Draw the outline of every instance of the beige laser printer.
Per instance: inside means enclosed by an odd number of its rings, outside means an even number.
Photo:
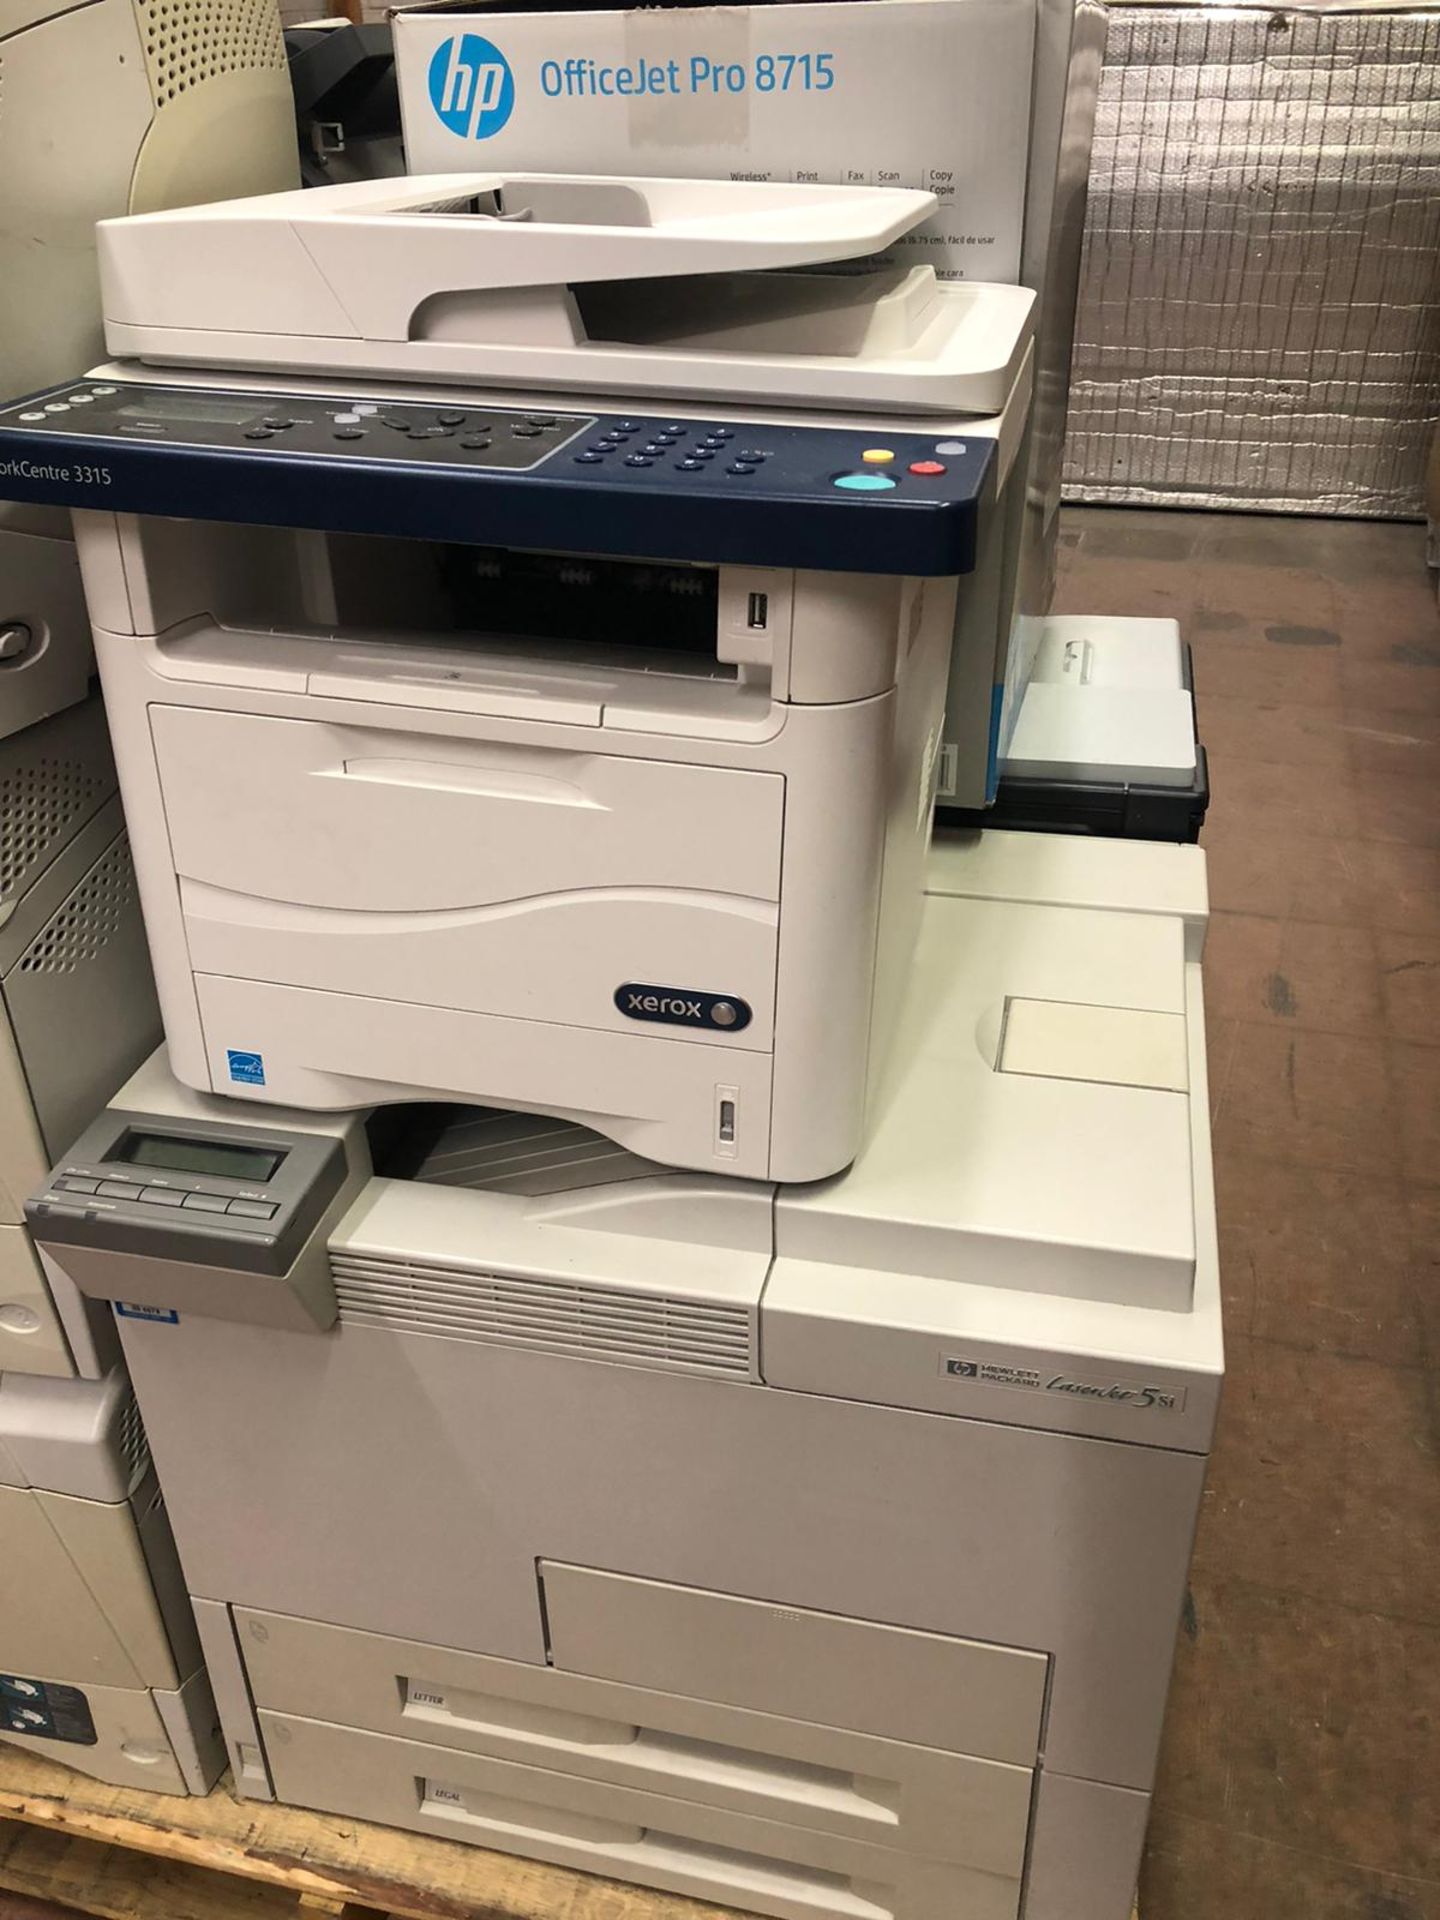
[[[0,742],[0,1735],[110,1782],[174,1793],[205,1792],[225,1765],[209,1687],[164,1505],[110,1314],[83,1299],[37,1250],[24,1223],[23,1201],[56,1154],[155,1045],[159,1022],[103,713],[96,695]]]
[[[49,0],[9,0],[0,23],[5,102],[0,119],[0,171],[7,215],[0,225],[0,392],[11,396],[46,386],[95,361],[103,338],[94,230],[98,220],[229,194],[270,191],[295,185],[298,171],[292,106],[276,0],[235,0],[220,9],[203,0],[90,0],[83,6],[57,6]],[[53,509],[4,501],[0,503],[0,737],[84,698],[93,674],[91,643],[67,515]]]
[[[908,995],[870,1138],[847,1173],[800,1187],[664,1169],[575,1124],[491,1110],[311,1114],[191,1093],[154,1059],[59,1162],[29,1213],[49,1256],[91,1299],[111,1299],[175,1520],[239,1791],[502,1849],[795,1920],[1128,1920],[1222,1364],[1199,963],[1205,908],[1203,856],[1194,848],[986,833],[936,847]]]

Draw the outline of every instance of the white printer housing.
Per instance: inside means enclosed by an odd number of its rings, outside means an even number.
[[[879,1058],[916,929],[957,583],[724,566],[696,576],[713,609],[709,658],[667,660],[619,646],[528,654],[503,638],[458,644],[424,626],[427,603],[445,618],[433,554],[405,543],[304,540],[265,530],[80,515],[79,540],[171,1057],[178,1075],[199,1088],[314,1109],[414,1098],[477,1099],[573,1116],[655,1160],[756,1176],[808,1179],[845,1165],[858,1144],[872,1054]],[[741,1010],[728,1027],[636,1022],[619,1000],[634,989],[681,1001],[699,993]]]

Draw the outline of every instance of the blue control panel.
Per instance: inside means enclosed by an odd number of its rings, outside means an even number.
[[[974,564],[977,515],[994,450],[992,441],[866,428],[770,425],[717,416],[618,415],[473,404],[462,391],[445,403],[105,381],[71,383],[0,409],[0,498],[104,511],[407,536],[463,543],[632,557],[935,577],[965,574]]]

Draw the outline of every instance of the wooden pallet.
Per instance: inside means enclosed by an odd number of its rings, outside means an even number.
[[[108,1786],[11,1745],[0,1743],[0,1920],[63,1920],[63,1908],[108,1920],[287,1920],[317,1912],[352,1920],[736,1920],[735,1911],[457,1843],[355,1821],[235,1799],[226,1782],[205,1799],[181,1799]]]
[[[57,1903],[106,1920],[281,1920],[301,1907],[356,1920],[688,1920],[736,1920],[733,1911],[674,1895],[656,1893],[450,1841],[308,1812],[235,1799],[225,1782],[205,1799],[175,1798],[108,1786],[9,1744],[0,1744],[0,1889],[28,1900]]]

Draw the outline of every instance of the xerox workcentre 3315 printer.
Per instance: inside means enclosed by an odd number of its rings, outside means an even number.
[[[848,1172],[798,1188],[659,1168],[584,1129],[527,1114],[385,1108],[369,1116],[265,1110],[179,1088],[156,1057],[61,1160],[29,1214],[52,1259],[88,1296],[122,1301],[118,1324],[167,1491],[240,1792],[504,1849],[797,1920],[1127,1920],[1222,1366],[1199,970],[1205,867],[1197,849],[987,833],[935,848],[912,976],[870,1133]]]
[[[703,182],[479,175],[365,183],[116,222],[100,230],[108,341],[124,362],[0,414],[0,461],[9,489],[72,506],[174,1072],[194,1088],[317,1110],[420,1098],[479,1101],[565,1116],[665,1164],[792,1181],[831,1175],[852,1158],[913,940],[949,684],[950,744],[983,799],[1023,674],[1008,653],[1020,450],[1029,402],[1031,292],[851,268],[931,208],[921,192]]]

